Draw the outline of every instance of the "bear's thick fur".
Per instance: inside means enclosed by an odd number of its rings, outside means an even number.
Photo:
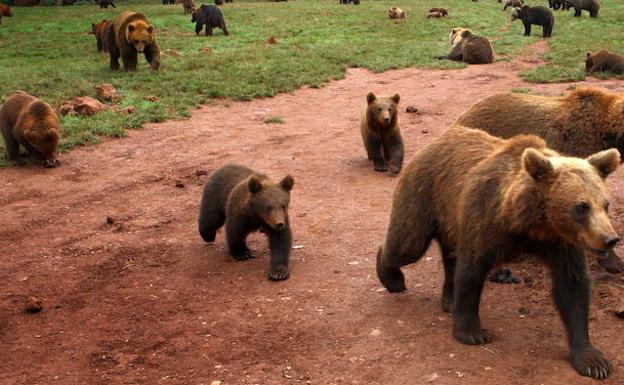
[[[216,5],[202,5],[192,13],[191,21],[196,23],[195,31],[198,36],[205,24],[205,36],[212,36],[212,32],[213,28],[217,27],[222,29],[225,36],[229,35],[221,10]]]
[[[44,162],[47,167],[55,167],[60,164],[56,158],[59,135],[59,120],[57,115],[50,105],[39,99],[24,92],[18,92],[9,97],[0,109],[0,130],[2,134],[9,159],[19,163],[19,149],[20,145],[24,147],[32,157]]]
[[[182,4],[185,16],[187,14],[192,14],[193,12],[196,8],[194,1],[195,0],[182,0]]]
[[[506,0],[502,3],[504,3],[503,11],[504,11],[509,7],[515,8],[516,7],[522,7],[524,3],[523,0]]]
[[[487,38],[475,35],[469,30],[462,28],[455,28],[450,32],[449,36],[452,46],[451,52],[448,55],[438,56],[437,59],[445,59],[465,62],[469,64],[485,64],[492,63],[494,59],[494,54],[492,46]]]
[[[525,30],[524,36],[530,36],[531,32],[531,24],[539,25],[543,27],[543,38],[551,37],[554,23],[554,16],[548,8],[541,6],[530,7],[525,5],[525,6],[513,8],[511,20],[513,21],[518,19],[522,20]]]
[[[105,38],[105,32],[107,25],[111,22],[108,20],[103,20],[98,23],[92,23],[92,31],[91,33],[95,36],[96,40],[96,46],[98,52],[108,52],[108,39]]]
[[[624,56],[604,50],[602,50],[594,54],[587,52],[586,63],[586,74],[591,75],[595,72],[608,72],[616,74],[624,74]]]
[[[557,10],[561,8],[563,10],[567,9],[568,0],[548,0],[549,4],[549,8],[551,8],[555,10]]]
[[[361,133],[366,151],[369,160],[373,160],[375,171],[387,171],[389,166],[391,172],[395,174],[399,173],[402,167],[404,152],[404,147],[402,138],[400,132],[398,120],[398,104],[400,100],[399,94],[389,97],[376,97],[374,93],[369,92],[367,96],[367,107],[363,112],[361,118]]]
[[[493,137],[481,130],[453,127],[446,131],[439,139],[420,150],[403,172],[393,196],[392,212],[385,242],[378,252],[377,269],[379,279],[390,292],[405,291],[405,282],[401,267],[419,261],[434,239],[440,244],[445,274],[442,299],[443,310],[453,312],[453,335],[460,342],[466,344],[484,344],[492,339],[491,334],[482,328],[479,317],[479,304],[485,278],[490,270],[501,263],[517,259],[522,254],[535,255],[548,265],[552,274],[553,297],[566,329],[571,349],[573,366],[581,375],[604,379],[612,372],[612,365],[589,343],[588,320],[591,287],[583,250],[605,253],[619,241],[607,214],[608,194],[604,179],[619,166],[620,154],[614,149],[599,152],[585,159],[564,157],[547,148],[543,139],[532,135],[520,135],[508,140]]]
[[[3,15],[4,16],[8,17],[12,17],[12,14],[8,5],[0,4],[0,23],[1,24]]]
[[[405,19],[406,17],[406,13],[401,8],[397,7],[390,7],[392,8],[388,9],[388,15],[390,19]]]
[[[160,66],[160,50],[156,38],[154,28],[143,14],[126,11],[119,15],[109,23],[105,30],[106,39],[108,39],[108,48],[110,56],[110,68],[113,70],[119,70],[119,59],[121,56],[125,71],[132,72],[136,71],[137,67],[138,53],[143,53],[152,70],[158,70]]]
[[[253,254],[247,247],[245,239],[249,233],[259,230],[268,236],[271,254],[268,278],[272,280],[283,280],[289,277],[288,267],[292,238],[288,212],[290,193],[295,181],[289,174],[278,183],[271,182],[267,176],[240,165],[228,164],[213,172],[209,177],[205,185],[201,202],[199,217],[199,232],[207,243],[215,240],[217,230],[225,224],[227,241],[230,253],[235,259],[242,260],[253,258]]]
[[[600,7],[600,3],[596,0],[569,0],[565,5],[565,9],[574,8],[575,12],[574,17],[580,17],[582,10],[586,10],[590,13],[590,17],[594,18],[598,16],[598,14]]]
[[[431,8],[429,9],[429,13],[431,13],[436,12],[441,14],[445,17],[448,16],[448,12],[447,9],[438,7],[434,7],[436,8]]]

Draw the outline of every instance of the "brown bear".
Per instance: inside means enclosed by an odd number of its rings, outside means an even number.
[[[433,8],[429,9],[429,13],[432,13],[436,12],[441,14],[445,17],[448,16],[448,11],[444,8],[434,7],[436,8]]]
[[[110,68],[113,70],[119,70],[119,59],[121,56],[125,71],[132,72],[136,71],[137,67],[137,57],[138,53],[143,53],[152,70],[158,70],[160,66],[160,51],[156,39],[154,28],[142,14],[129,11],[125,11],[119,15],[112,21],[108,25],[105,30],[106,39],[108,39],[108,46],[110,57]]]
[[[182,0],[182,3],[185,16],[187,14],[192,14],[193,12],[196,8],[195,4],[193,0]]]
[[[438,56],[437,59],[445,59],[465,62],[469,64],[485,64],[492,63],[494,59],[493,47],[487,38],[475,35],[469,30],[462,28],[455,28],[448,34],[451,41],[452,47],[451,51],[448,55]]]
[[[481,130],[453,127],[446,131],[441,137],[418,152],[402,174],[393,196],[392,210],[385,242],[378,252],[377,271],[379,279],[390,292],[405,291],[405,283],[401,267],[419,261],[434,239],[440,244],[445,274],[442,298],[443,311],[453,311],[453,334],[456,340],[465,344],[483,344],[492,340],[492,335],[482,328],[479,316],[479,305],[485,278],[491,269],[502,263],[515,260],[522,254],[538,256],[551,270],[554,301],[566,329],[574,368],[582,375],[604,379],[612,373],[612,365],[589,341],[588,324],[591,287],[584,251],[604,253],[620,241],[607,215],[609,197],[604,179],[619,166],[620,153],[614,149],[599,152],[585,159],[565,157],[547,148],[543,139],[533,135],[519,135],[507,140],[494,137]]]
[[[564,5],[564,9],[569,10],[569,8],[574,8],[575,12],[574,17],[580,17],[582,10],[586,10],[590,13],[590,17],[593,18],[597,17],[600,7],[600,3],[596,0],[570,0]]]
[[[439,12],[429,12],[426,16],[427,19],[438,18],[442,18],[444,17],[443,13]]]
[[[513,8],[511,18],[512,22],[518,19],[522,20],[525,30],[524,36],[531,36],[531,25],[540,25],[543,29],[543,37],[546,38],[551,37],[554,23],[554,16],[548,8],[541,6],[536,6],[532,7],[525,5],[525,6]]]
[[[55,167],[60,164],[56,157],[59,134],[59,120],[57,115],[50,105],[39,99],[24,92],[18,92],[8,98],[0,109],[0,130],[2,134],[9,159],[19,164],[24,163],[20,160],[19,149],[20,145],[26,149],[32,157],[44,162],[46,167]]]
[[[1,4],[0,5],[0,23],[1,25],[2,17],[4,16],[8,17],[12,17],[12,14],[9,7],[7,5]]]
[[[255,257],[246,245],[246,238],[249,233],[259,230],[268,236],[271,254],[268,278],[272,280],[286,280],[289,275],[288,263],[292,240],[288,211],[290,199],[290,192],[294,184],[293,176],[287,175],[278,183],[271,182],[267,176],[240,165],[228,164],[213,172],[209,177],[205,185],[199,213],[199,233],[207,243],[215,240],[217,230],[225,224],[227,242],[230,253],[236,260],[244,260]]]
[[[519,134],[535,134],[545,139],[549,147],[567,155],[585,157],[595,152],[615,147],[624,155],[624,94],[617,94],[598,88],[578,88],[567,96],[545,96],[522,94],[499,94],[483,99],[472,106],[458,118],[455,124],[480,129],[498,137],[509,138]],[[624,265],[615,252],[610,251],[606,257],[598,256],[598,263],[610,273],[618,273],[624,270]]]
[[[595,72],[609,72],[615,74],[624,74],[624,56],[604,50],[602,50],[594,54],[587,52],[585,72],[586,70],[586,75],[591,75]]]
[[[388,11],[388,17],[391,19],[405,19],[406,17],[406,13],[401,8],[397,7],[391,7]]]
[[[523,0],[505,0],[504,3],[503,11],[504,11],[509,7],[515,8],[516,7],[521,7],[524,5]],[[498,1],[501,2],[501,0]]]
[[[383,172],[388,170],[388,163],[391,173],[398,174],[402,167],[404,152],[404,147],[402,138],[400,132],[398,120],[398,104],[400,100],[399,94],[389,97],[378,97],[370,91],[367,96],[367,107],[363,112],[361,118],[361,133],[366,151],[369,159],[373,161],[375,170]]]
[[[107,26],[111,21],[105,19],[98,23],[92,23],[92,30],[91,34],[95,35],[96,41],[97,52],[108,52],[108,41],[109,40],[105,39],[104,33]]]

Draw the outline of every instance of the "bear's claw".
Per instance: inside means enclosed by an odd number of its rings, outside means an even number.
[[[488,343],[492,341],[493,337],[487,330],[483,329],[473,332],[460,332],[456,331],[453,333],[456,340],[462,344],[471,345],[480,345]]]
[[[270,280],[277,281],[285,280],[289,278],[289,273],[287,269],[277,269],[269,272],[268,277]]]
[[[604,356],[601,352],[594,348],[590,347],[577,353],[573,352],[572,355],[572,363],[579,374],[597,379],[604,379],[610,376],[613,370],[613,366]]]

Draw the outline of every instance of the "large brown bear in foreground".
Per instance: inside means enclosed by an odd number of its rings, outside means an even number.
[[[520,94],[499,94],[483,99],[472,106],[458,118],[455,124],[480,129],[498,137],[509,138],[519,134],[535,134],[545,139],[549,147],[567,155],[585,157],[599,151],[615,147],[624,155],[624,93],[618,94],[598,88],[579,88],[567,96],[556,97]],[[597,256],[600,265],[610,272],[615,273],[621,272],[624,267],[622,260],[611,250],[606,257]]]
[[[441,247],[445,273],[441,308],[453,312],[453,335],[460,342],[466,344],[482,344],[491,341],[492,335],[480,326],[479,305],[485,278],[490,270],[499,264],[516,259],[521,254],[536,255],[551,269],[554,300],[566,329],[570,346],[573,366],[580,374],[596,378],[606,378],[612,373],[612,365],[589,341],[588,326],[590,287],[584,250],[606,254],[619,240],[607,215],[609,199],[604,179],[618,167],[621,154],[615,149],[599,152],[585,159],[565,157],[547,148],[544,140],[532,135],[520,135],[508,140],[493,137],[481,130],[453,127],[434,142],[421,150],[404,170],[394,193],[391,216],[385,242],[378,252],[377,271],[379,279],[390,292],[400,292],[406,289],[401,267],[418,261],[435,238]]]
[[[4,140],[8,158],[18,163],[22,163],[19,158],[19,146],[23,146],[29,153],[33,157],[44,162],[46,167],[55,167],[59,165],[56,154],[59,137],[59,120],[57,115],[50,105],[39,99],[24,92],[19,92],[9,97],[0,109],[0,130]]]
[[[213,172],[209,177],[205,185],[199,213],[199,232],[207,243],[215,240],[217,230],[225,224],[227,241],[230,253],[236,260],[244,260],[255,257],[246,245],[245,240],[249,233],[259,230],[268,236],[271,254],[269,272],[269,280],[283,280],[288,278],[289,255],[292,243],[292,238],[288,212],[290,193],[295,181],[289,174],[278,183],[271,182],[267,176],[240,165],[229,164]]]
[[[361,133],[366,151],[369,160],[373,160],[375,170],[383,172],[388,170],[388,164],[392,173],[398,174],[402,167],[404,152],[404,146],[399,127],[398,120],[398,104],[400,100],[400,95],[396,94],[391,97],[378,97],[370,91],[367,96],[367,108],[363,111],[361,119]]]
[[[138,53],[144,53],[146,59],[150,66],[154,70],[158,70],[160,66],[160,51],[156,39],[154,28],[142,14],[129,11],[125,11],[119,15],[111,22],[106,27],[105,31],[110,57],[110,68],[113,70],[119,70],[119,59],[121,56],[125,71],[131,72],[136,71],[137,67]]]

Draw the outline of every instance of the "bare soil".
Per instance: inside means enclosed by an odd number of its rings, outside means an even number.
[[[377,384],[593,384],[570,368],[564,330],[549,297],[550,281],[544,267],[529,261],[511,267],[523,278],[531,276],[533,284],[503,285],[487,283],[480,313],[485,326],[495,333],[495,341],[484,347],[460,345],[451,337],[451,318],[440,310],[442,267],[437,247],[432,247],[419,263],[406,268],[408,292],[395,296],[382,289],[374,272],[375,252],[385,233],[396,178],[375,171],[366,158],[359,132],[359,119],[367,91],[402,95],[400,121],[408,158],[447,128],[473,101],[521,87],[549,94],[565,93],[570,84],[528,85],[516,73],[539,63],[535,53],[547,48],[540,44],[515,61],[448,71],[408,69],[377,74],[352,68],[344,80],[252,102],[222,101],[195,111],[191,119],[150,125],[122,140],[110,140],[61,155],[61,168],[20,167],[0,169],[0,258],[0,384],[212,384]],[[291,210],[296,249],[292,251],[290,280],[275,283],[267,281],[267,242],[262,234],[251,236],[250,245],[259,258],[239,263],[228,256],[221,231],[214,244],[204,244],[197,232],[196,220],[202,185],[208,173],[227,162],[243,163],[277,178],[291,172],[296,178]],[[624,384],[624,321],[612,314],[624,292],[623,278],[602,273],[594,267],[595,283],[590,324],[592,340],[614,362],[615,374],[604,384]],[[622,170],[610,179],[614,223],[624,232]],[[44,302],[41,313],[26,313],[24,300],[32,295]],[[588,84],[623,90],[624,82],[589,80]],[[269,117],[282,117],[283,124],[263,123]],[[419,113],[405,113],[407,105],[418,107]]]

